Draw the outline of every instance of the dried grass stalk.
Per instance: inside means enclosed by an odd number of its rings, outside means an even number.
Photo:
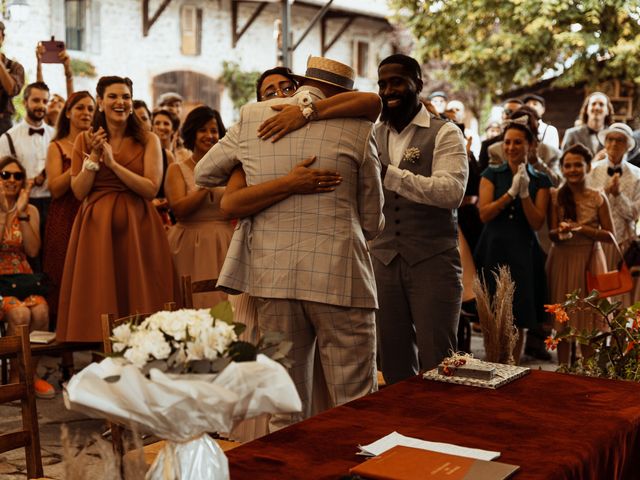
[[[112,445],[95,433],[92,437],[93,441],[86,445],[76,453],[69,436],[68,428],[63,424],[61,437],[63,449],[63,462],[65,466],[65,480],[85,480],[92,477],[91,471],[95,472],[97,468],[101,471],[101,480],[121,480],[120,467],[120,461],[113,452]],[[94,444],[97,449],[97,455],[89,453],[89,448]]]
[[[492,272],[496,282],[496,290],[492,299],[485,281],[478,277],[474,279],[473,288],[476,298],[477,308],[480,319],[480,324],[482,328],[485,351],[487,361],[508,364],[514,364],[513,352],[518,338],[518,331],[514,324],[513,311],[513,298],[515,290],[515,284],[512,280],[508,266],[499,266],[497,272]]]
[[[115,453],[111,442],[106,441],[97,434],[92,434],[92,441],[79,450],[74,445],[78,441],[71,441],[67,425],[62,425],[61,440],[63,451],[63,460],[65,471],[65,480],[85,480],[96,475],[91,473],[97,470],[101,472],[100,480],[122,480],[121,459]],[[136,480],[143,479],[148,468],[144,461],[143,444],[137,432],[133,428],[133,434],[125,446],[125,451],[132,448],[137,452],[129,456],[124,464],[124,479],[129,480]],[[92,454],[88,451],[92,444],[96,446],[97,454]],[[96,457],[100,458],[97,462]]]

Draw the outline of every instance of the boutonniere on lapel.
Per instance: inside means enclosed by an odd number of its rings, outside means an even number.
[[[418,147],[410,147],[405,150],[402,157],[402,161],[414,164],[420,159],[421,153]]]

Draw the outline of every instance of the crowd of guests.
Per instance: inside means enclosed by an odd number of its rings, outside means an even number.
[[[261,332],[279,330],[293,343],[291,375],[303,400],[303,412],[271,418],[272,430],[376,390],[378,367],[389,384],[434,366],[459,347],[459,317],[474,310],[468,279],[477,272],[495,289],[492,271],[507,264],[516,286],[512,311],[520,334],[514,355],[517,362],[523,351],[537,352],[550,327],[542,305],[562,301],[571,290],[586,289],[584,270],[599,273],[618,266],[616,240],[623,252],[636,237],[635,225],[640,215],[640,169],[629,162],[637,148],[635,135],[625,123],[612,123],[613,108],[606,94],[596,91],[585,99],[578,125],[566,132],[561,143],[557,128],[544,122],[545,100],[536,94],[504,101],[502,122],[488,124],[483,140],[465,124],[465,104],[438,90],[423,100],[421,67],[415,59],[398,53],[381,61],[378,71],[378,94],[353,91],[354,71],[348,66],[322,57],[310,57],[304,76],[279,66],[264,73],[257,82],[256,101],[242,108],[239,122],[227,129],[218,111],[201,104],[183,115],[183,99],[178,93],[163,93],[154,109],[134,97],[134,86],[128,77],[101,76],[94,92],[74,91],[65,51],[60,54],[67,80],[67,98],[52,96],[42,78],[23,89],[26,118],[11,127],[12,98],[22,90],[25,76],[21,65],[2,56],[0,66],[0,205],[0,273],[37,281],[42,271],[49,277],[50,290],[4,297],[2,309],[10,334],[20,325],[55,330],[59,342],[100,342],[100,314],[158,311],[168,301],[180,301],[178,277],[189,274],[193,280],[216,278],[222,290],[195,297],[195,307],[208,307],[228,298],[235,306],[236,320],[247,324],[246,338],[255,342]],[[585,311],[570,321],[579,328],[603,328]],[[55,396],[53,387],[37,377],[35,384],[39,397]],[[570,344],[559,343],[559,362],[568,363]],[[254,424],[245,439],[266,432],[267,426]],[[625,301],[635,301],[639,294],[630,291]],[[582,345],[583,358],[592,353]]]

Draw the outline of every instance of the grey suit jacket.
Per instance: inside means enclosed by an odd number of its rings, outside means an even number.
[[[234,239],[249,244],[242,258],[248,257],[247,292],[256,297],[297,299],[350,307],[377,308],[377,296],[372,264],[366,240],[374,237],[384,228],[383,199],[379,163],[372,122],[358,119],[338,119],[312,122],[275,143],[257,138],[258,125],[275,113],[270,107],[275,103],[298,104],[301,98],[310,94],[316,100],[323,97],[319,90],[303,86],[294,97],[247,105],[242,108],[240,121],[197,164],[195,174],[198,185],[211,186],[224,184],[235,166],[241,163],[249,186],[285,176],[297,163],[313,155],[318,157],[313,167],[338,171],[344,179],[334,192],[308,195],[293,195],[253,216],[250,234],[242,231],[242,237]],[[235,269],[243,276],[241,263],[228,257],[224,269],[227,274]]]
[[[591,138],[590,132],[587,126],[583,125],[578,127],[573,127],[567,130],[564,135],[562,145],[562,150],[564,151],[569,147],[577,143],[581,143],[591,151],[592,155],[595,155],[603,147],[602,145],[594,151]]]

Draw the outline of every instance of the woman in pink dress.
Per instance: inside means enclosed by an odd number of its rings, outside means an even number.
[[[554,303],[563,303],[566,299],[566,295],[580,288],[582,295],[587,295],[585,270],[589,269],[593,273],[601,273],[606,271],[606,261],[600,242],[611,242],[614,229],[608,202],[606,196],[600,191],[586,187],[586,176],[589,170],[592,156],[589,150],[581,144],[575,144],[564,152],[560,160],[561,170],[566,182],[558,189],[552,191],[549,218],[550,237],[553,242],[546,264],[550,301]],[[573,313],[567,324],[581,330],[590,330],[604,328],[597,316],[587,310]],[[558,360],[560,364],[568,364],[570,352],[569,342],[563,341],[558,344]],[[583,358],[587,358],[592,355],[592,351],[587,345],[580,345]],[[556,322],[555,328],[560,332],[567,326]]]

